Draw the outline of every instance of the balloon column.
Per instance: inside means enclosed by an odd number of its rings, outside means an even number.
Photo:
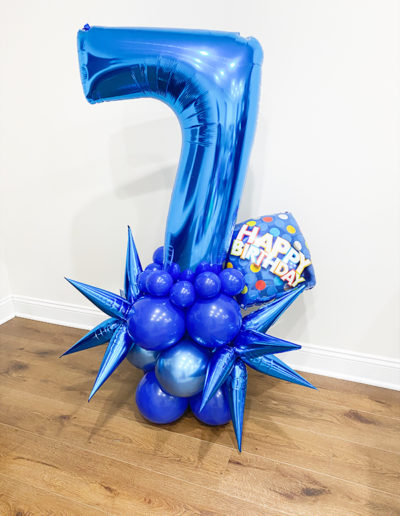
[[[235,33],[202,31],[86,27],[78,33],[78,49],[82,81],[86,97],[91,103],[149,96],[163,101],[174,110],[181,124],[183,145],[166,227],[165,245],[155,251],[152,262],[143,270],[129,227],[124,292],[119,295],[69,279],[68,281],[109,317],[68,350],[65,355],[108,343],[89,400],[125,358],[145,373],[136,390],[136,403],[143,416],[156,424],[175,422],[189,408],[200,421],[210,425],[226,424],[231,418],[240,451],[247,384],[247,366],[269,375],[308,387],[313,386],[280,360],[275,354],[301,348],[300,346],[266,334],[269,329],[304,289],[314,287],[315,281],[310,255],[294,218],[286,213],[249,220],[234,227],[255,126],[259,89],[262,50],[255,38],[246,39]],[[242,316],[241,309],[257,303],[265,305],[246,316]]]

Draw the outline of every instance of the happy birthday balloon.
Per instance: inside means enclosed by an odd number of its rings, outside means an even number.
[[[315,285],[315,275],[309,249],[296,221],[291,213],[285,212],[253,219],[237,224],[234,231],[226,266],[239,270],[244,275],[245,287],[237,297],[241,307],[247,307],[257,303],[264,303],[280,297],[289,291],[299,286],[305,286],[309,289]]]

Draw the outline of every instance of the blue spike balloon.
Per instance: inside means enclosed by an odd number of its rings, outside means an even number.
[[[255,311],[243,318],[243,327],[246,329],[256,330],[262,332],[266,332],[278,319],[282,314],[297,298],[301,293],[305,290],[306,286],[301,286],[289,291],[283,296],[260,309]]]
[[[117,328],[121,324],[121,320],[115,318],[111,318],[102,322],[89,332],[83,337],[74,345],[60,356],[63,356],[87,349],[101,345],[109,341]]]
[[[138,276],[142,271],[142,268],[130,227],[128,225],[128,240],[126,258],[125,278],[124,283],[125,295],[128,301],[131,302],[135,301],[140,295],[140,289],[137,282]]]
[[[245,364],[239,360],[235,363],[226,383],[231,416],[236,438],[239,451],[241,451],[242,441],[242,436],[244,413],[247,388],[247,369]]]
[[[300,345],[283,340],[279,338],[255,331],[251,330],[242,330],[236,339],[234,345],[236,353],[241,356],[252,357],[261,356],[266,354],[270,354],[283,352],[300,349]]]
[[[97,376],[89,398],[89,401],[108,378],[112,374],[128,353],[132,345],[132,341],[128,333],[125,325],[121,324],[115,332],[106,350]]]
[[[234,348],[228,346],[224,346],[217,349],[208,364],[204,386],[202,400],[200,410],[201,411],[218,389],[225,381],[231,370],[236,358]]]
[[[264,374],[280,379],[314,389],[316,389],[314,386],[286,364],[278,358],[273,355],[264,355],[266,356],[250,358],[242,357],[242,360],[248,365],[254,369]]]
[[[65,279],[70,283],[88,299],[106,314],[112,317],[116,317],[122,319],[126,318],[131,308],[131,304],[120,296],[99,288],[92,286],[67,278]]]

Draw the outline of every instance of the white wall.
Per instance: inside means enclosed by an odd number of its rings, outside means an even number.
[[[263,82],[258,127],[239,219],[288,209],[294,213],[308,241],[317,273],[317,288],[305,295],[277,326],[275,334],[321,347],[373,354],[389,358],[399,358],[399,197],[399,88],[398,3],[394,1],[226,1],[204,0],[196,2],[180,1],[95,0],[59,2],[22,0],[4,3],[0,23],[2,79],[0,105],[1,118],[0,133],[4,231],[11,287],[14,295],[82,305],[86,303],[63,279],[64,275],[116,291],[122,284],[127,223],[131,224],[143,262],[149,262],[152,250],[162,242],[167,210],[180,147],[180,132],[177,120],[166,106],[149,99],[90,106],[84,99],[80,83],[75,40],[77,29],[87,22],[94,25],[182,27],[232,30],[257,37],[264,48]]]

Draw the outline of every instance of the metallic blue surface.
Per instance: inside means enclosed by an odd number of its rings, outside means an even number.
[[[78,32],[78,50],[82,84],[87,100],[91,103],[132,98],[151,97],[161,100],[174,110],[182,127],[182,149],[166,227],[165,248],[173,251],[173,260],[184,269],[193,269],[202,261],[221,264],[224,260],[229,247],[240,199],[255,128],[261,71],[262,49],[254,38],[244,38],[235,33],[194,30],[92,27]]]
[[[135,302],[127,320],[128,331],[133,341],[137,344],[146,349],[159,351],[167,348],[178,342],[183,336],[185,332],[185,320],[183,312],[174,306],[168,298],[160,298],[144,297]]]
[[[112,318],[104,321],[98,325],[83,337],[74,345],[60,356],[63,356],[104,344],[110,340],[114,332],[121,323],[121,319]]]
[[[147,372],[155,368],[156,361],[160,353],[156,351],[147,350],[137,345],[133,345],[133,346],[127,354],[127,358],[130,363],[136,367],[146,372]]]
[[[306,288],[306,286],[301,286],[289,291],[285,295],[278,299],[269,303],[265,306],[244,317],[243,322],[243,326],[245,329],[256,330],[260,332],[266,332],[278,319]]]
[[[242,320],[239,306],[235,300],[223,294],[220,295],[209,300],[198,299],[195,303],[188,311],[187,318],[187,330],[192,339],[204,346],[212,348],[227,344],[235,338],[239,331],[241,326]]]
[[[128,240],[126,258],[125,278],[124,283],[125,296],[129,302],[133,302],[139,297],[140,293],[140,289],[138,285],[138,275],[142,272],[142,268],[138,254],[136,248],[131,230],[128,225]]]
[[[281,339],[252,330],[241,330],[234,343],[235,352],[240,356],[253,357],[283,352],[300,349],[301,346]]]
[[[202,397],[200,393],[189,400],[191,410],[197,419],[204,423],[212,426],[225,424],[230,421],[231,417],[228,400],[225,387],[222,387],[217,390],[212,398],[211,398],[200,411]]]
[[[237,360],[227,380],[226,385],[228,396],[230,411],[231,416],[236,438],[239,451],[241,451],[242,441],[243,422],[245,405],[247,388],[247,369],[243,362]]]
[[[69,283],[71,284],[97,307],[109,316],[125,319],[129,313],[132,304],[120,296],[96,287],[66,278]]]
[[[170,394],[180,397],[190,397],[202,391],[204,383],[207,367],[210,357],[210,352],[205,348],[199,346],[189,339],[185,338],[172,347],[161,353],[157,361],[155,370],[156,376],[163,390]]]
[[[314,386],[286,364],[278,358],[273,355],[264,355],[266,356],[250,358],[242,357],[242,361],[254,369],[264,374],[284,380],[293,383],[305,386],[313,389],[317,389]]]
[[[132,345],[132,341],[129,336],[125,324],[121,324],[114,333],[105,353],[94,384],[93,388],[89,397],[89,401],[97,391],[114,371],[126,356]]]
[[[184,413],[188,406],[188,399],[176,397],[166,393],[162,390],[156,378],[154,371],[147,372],[138,385],[136,392],[136,402],[140,412],[145,418],[154,423],[161,424],[165,424],[170,423],[180,418]]]
[[[234,349],[230,346],[223,346],[216,350],[210,360],[208,366],[205,379],[200,410],[206,405],[216,392],[223,384],[230,373],[236,358]]]

